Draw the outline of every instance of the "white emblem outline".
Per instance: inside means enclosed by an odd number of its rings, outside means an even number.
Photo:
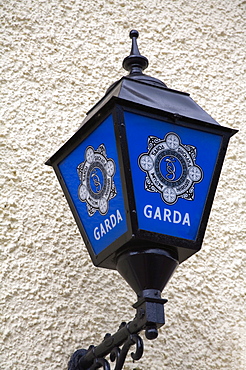
[[[77,166],[77,172],[80,180],[80,184],[78,188],[78,196],[80,201],[86,203],[89,216],[93,216],[97,210],[102,216],[106,215],[109,209],[109,200],[115,197],[117,193],[113,178],[116,171],[116,166],[114,160],[107,157],[105,145],[101,144],[96,150],[90,145],[85,149],[85,161],[81,163]]]
[[[163,140],[155,136],[148,136],[148,153],[142,153],[138,158],[138,164],[141,170],[146,173],[145,184],[145,190],[152,192],[157,192],[161,194],[161,197],[164,202],[169,205],[173,205],[181,198],[188,200],[194,200],[194,184],[201,182],[203,178],[203,169],[195,163],[197,151],[196,146],[190,145],[182,144],[179,135],[173,132],[169,132],[165,136]],[[166,175],[163,175],[161,165],[163,168],[163,159],[166,164]],[[178,162],[179,171],[180,173],[176,176],[176,171],[175,162]]]

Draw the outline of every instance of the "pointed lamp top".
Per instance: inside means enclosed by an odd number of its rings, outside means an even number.
[[[139,35],[138,31],[134,30],[131,30],[129,35],[132,40],[132,46],[130,55],[126,57],[123,61],[123,68],[128,71],[132,74],[137,73],[142,74],[142,71],[148,67],[148,59],[140,54],[137,43],[137,39]]]
[[[141,72],[144,70],[148,67],[149,63],[147,58],[146,57],[141,55],[138,48],[137,41],[139,34],[137,30],[131,30],[129,35],[132,41],[132,45],[130,55],[128,56],[124,59],[122,64],[123,68],[129,72],[129,74],[127,77],[137,80],[140,80],[146,83],[154,85],[158,85],[163,87],[167,86],[161,81],[157,79],[147,75],[145,75]]]

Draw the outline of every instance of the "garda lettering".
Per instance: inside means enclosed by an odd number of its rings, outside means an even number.
[[[96,240],[100,240],[100,239],[114,228],[123,220],[122,216],[119,210],[118,211],[117,209],[115,214],[111,214],[109,217],[105,219],[103,223],[99,223],[101,224],[99,226],[94,228],[94,237]]]
[[[179,212],[179,211],[175,210],[171,211],[171,210],[166,208],[162,209],[159,207],[154,207],[151,205],[146,205],[144,208],[144,215],[145,217],[162,221],[167,222],[178,224],[190,226],[190,216],[188,212],[187,211],[184,215]]]

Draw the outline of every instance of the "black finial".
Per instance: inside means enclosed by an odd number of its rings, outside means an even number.
[[[124,78],[141,82],[154,86],[157,86],[167,88],[167,86],[161,81],[155,78],[142,73],[142,71],[148,67],[148,59],[140,54],[137,43],[137,39],[139,35],[138,31],[134,30],[131,30],[129,35],[132,40],[132,44],[131,51],[130,55],[126,57],[123,61],[122,65],[124,69],[130,72],[129,75],[125,76]],[[119,82],[117,81],[108,88],[107,93],[111,91],[115,86]]]
[[[122,63],[124,69],[130,72],[130,74],[134,74],[139,73],[137,74],[142,74],[142,71],[148,67],[148,59],[140,54],[137,43],[137,39],[139,35],[138,31],[134,30],[131,30],[129,35],[132,40],[132,46],[130,55],[126,57],[123,61],[123,65]]]

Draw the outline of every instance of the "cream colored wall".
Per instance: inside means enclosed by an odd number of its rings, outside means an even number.
[[[132,305],[137,298],[117,273],[93,267],[59,185],[51,168],[44,165],[45,160],[59,148],[78,128],[87,111],[103,96],[108,86],[126,73],[121,67],[122,59],[130,53],[129,30],[136,28],[140,32],[139,45],[141,53],[149,58],[150,65],[147,73],[164,81],[168,87],[189,92],[194,100],[223,125],[241,130],[231,140],[215,199],[202,250],[179,267],[162,296],[170,300],[166,306],[166,324],[161,330],[158,339],[153,342],[145,340],[144,357],[135,365],[128,358],[125,369],[220,370],[241,370],[245,369],[245,233],[245,55],[245,29],[246,7],[243,0],[158,0],[19,0],[7,0],[0,3],[1,23],[1,183],[1,337],[0,368],[4,370],[65,369],[69,357],[76,349],[99,343],[106,332],[114,333],[122,320],[129,321],[134,315]]]

